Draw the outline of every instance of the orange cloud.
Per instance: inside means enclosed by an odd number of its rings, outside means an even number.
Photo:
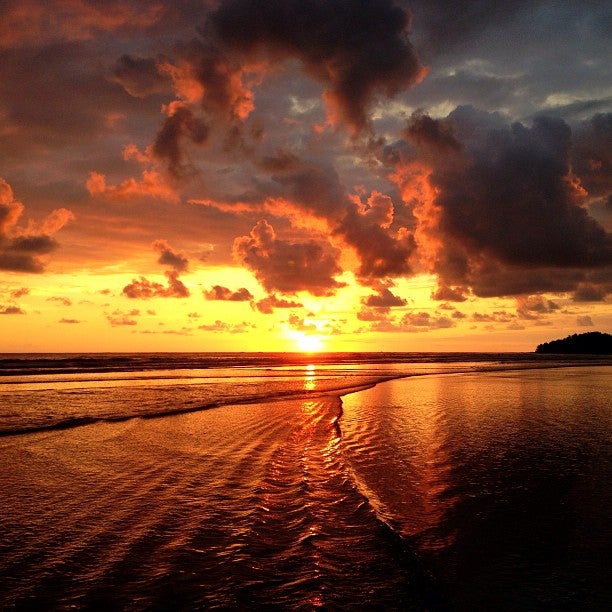
[[[82,41],[92,39],[99,31],[112,32],[124,28],[140,29],[154,24],[162,17],[162,5],[157,3],[141,6],[132,5],[121,0],[108,0],[103,4],[99,5],[82,0],[47,0],[43,2],[36,0],[21,0],[17,2],[10,2],[3,6],[0,12],[0,47],[57,41]]]
[[[225,287],[219,285],[215,285],[209,290],[204,290],[203,294],[206,300],[219,301],[248,301],[253,300],[253,296],[246,288],[242,287],[235,291],[233,291]]]
[[[20,202],[15,201],[12,189],[4,179],[0,178],[0,269],[24,272],[38,273],[44,270],[45,263],[43,256],[53,252],[59,245],[52,236],[69,221],[75,218],[69,210],[63,208],[55,210],[45,219],[39,225],[31,220],[25,228],[16,226],[24,210],[24,205]]]
[[[407,304],[407,300],[395,295],[386,287],[381,287],[377,294],[371,295],[362,299],[362,303],[366,306],[380,308],[385,308],[405,306]]]
[[[0,236],[6,235],[16,224],[24,209],[24,205],[20,202],[15,201],[12,189],[8,183],[4,179],[0,178]]]
[[[288,294],[293,294],[299,291],[307,291],[316,296],[332,295],[337,289],[346,285],[333,277],[341,272],[338,262],[338,251],[330,245],[312,240],[305,242],[290,242],[278,239],[272,226],[266,220],[260,220],[247,236],[235,238],[233,250],[236,259],[252,270],[258,280],[268,292],[277,291]]]
[[[116,185],[111,185],[107,184],[106,175],[96,172],[91,172],[86,182],[86,187],[90,194],[95,197],[105,197],[115,200],[121,200],[125,198],[140,198],[151,197],[172,202],[178,202],[179,198],[177,193],[168,183],[160,173],[154,170],[144,170],[140,181],[132,177],[129,178]]]
[[[188,269],[189,261],[182,253],[175,252],[166,240],[159,239],[153,242],[153,248],[160,253],[158,263],[171,266],[176,272],[183,272]]]
[[[30,289],[26,287],[22,287],[22,288],[17,289],[10,292],[10,296],[15,299],[17,299],[24,296],[29,294],[30,293]]]
[[[470,290],[466,287],[451,287],[447,285],[439,285],[436,290],[432,293],[431,297],[435,300],[457,302],[462,302],[467,300],[467,296]]]
[[[72,301],[68,298],[60,296],[54,296],[47,298],[47,301],[54,302],[55,302],[62,305],[67,307],[72,305]]]
[[[406,331],[421,331],[421,329],[429,330],[454,327],[455,323],[451,319],[445,316],[433,316],[427,312],[419,312],[417,313],[408,313],[403,316],[401,320],[401,326]]]
[[[236,324],[230,324],[217,319],[214,323],[197,326],[199,330],[220,333],[229,333],[233,334],[242,333],[247,333],[256,327],[254,324],[243,321],[243,322]]]
[[[179,278],[179,273],[187,270],[188,266],[188,259],[180,253],[175,252],[166,240],[155,240],[152,245],[153,247],[160,255],[158,263],[171,266],[173,270],[168,270],[164,273],[168,280],[167,286],[149,280],[142,276],[138,279],[134,280],[123,288],[122,293],[126,296],[133,299],[148,299],[156,297],[169,298],[169,297],[182,298],[187,298],[190,294],[189,290]]]
[[[296,301],[280,298],[275,295],[270,295],[256,302],[252,302],[252,306],[260,312],[264,314],[273,314],[274,309],[283,308],[300,308],[304,305]]]
[[[517,307],[517,312],[520,318],[530,320],[538,320],[544,315],[559,310],[559,306],[551,300],[545,298],[541,295],[534,295],[530,296],[521,296],[516,299]]]
[[[140,316],[140,311],[136,309],[133,309],[127,313],[120,310],[116,310],[109,314],[106,314],[106,317],[111,326],[115,327],[120,326],[136,326],[138,321],[134,318]]]
[[[9,305],[7,306],[0,306],[0,315],[22,315],[27,314],[20,307],[13,305]]]
[[[148,299],[156,297],[169,298],[167,297],[186,298],[191,294],[188,289],[178,277],[177,272],[173,270],[164,272],[168,280],[167,286],[149,280],[142,276],[138,279],[134,280],[123,288],[122,293],[126,296],[133,299]]]

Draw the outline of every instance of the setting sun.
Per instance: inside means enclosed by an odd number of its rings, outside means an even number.
[[[324,344],[323,338],[321,336],[314,334],[307,334],[303,332],[295,332],[293,335],[293,339],[299,351],[308,353],[322,351]]]

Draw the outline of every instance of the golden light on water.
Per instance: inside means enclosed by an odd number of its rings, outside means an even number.
[[[310,391],[314,390],[316,387],[316,366],[311,364],[306,367],[305,380],[304,385],[304,389]]]

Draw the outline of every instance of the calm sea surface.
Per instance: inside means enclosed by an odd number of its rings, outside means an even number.
[[[612,405],[612,359],[513,354],[335,354],[313,355],[229,354],[0,355],[0,609],[201,610],[205,609],[490,610],[607,610],[611,609]]]

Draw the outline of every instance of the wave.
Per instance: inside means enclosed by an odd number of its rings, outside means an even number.
[[[90,373],[146,371],[170,369],[181,370],[224,368],[258,368],[292,366],[360,364],[401,364],[473,362],[530,363],[552,362],[561,363],[578,359],[578,356],[556,355],[544,355],[532,353],[418,352],[358,352],[302,353],[136,353],[14,354],[0,353],[0,376],[19,376]],[[601,360],[601,356],[579,356],[582,362]]]
[[[48,380],[35,376],[0,378],[0,436],[9,436],[72,428],[99,422],[119,422],[134,418],[157,418],[232,405],[273,402],[289,399],[307,399],[327,395],[339,396],[369,388],[387,380],[417,376],[563,367],[586,365],[611,365],[611,359],[555,359],[499,354],[483,359],[484,354],[376,354],[378,361],[372,363],[372,354],[342,353],[343,363],[336,356],[334,365],[323,363],[319,370],[302,355],[292,355],[303,364],[288,365],[288,354],[222,354],[216,361],[217,366],[225,360],[233,359],[233,367],[214,370],[210,367],[208,375],[194,370],[182,371],[173,370],[159,375],[131,369],[126,377],[111,375],[105,377],[83,374],[79,377],[64,369],[62,375]],[[185,356],[173,354],[103,356],[107,373],[121,361],[138,360],[161,365],[184,363]],[[187,355],[191,364],[200,367],[204,360],[203,354]],[[243,365],[248,360],[257,360],[256,368]],[[323,361],[332,360],[330,354],[317,356]],[[363,365],[354,363],[357,358],[364,360]],[[266,359],[277,364],[265,366]],[[94,361],[101,356],[86,356]],[[406,361],[398,361],[398,355],[402,355]],[[80,357],[65,358],[72,362]],[[33,372],[41,372],[35,364]],[[57,355],[48,358],[57,362]]]
[[[9,427],[0,427],[0,437],[39,433],[47,431],[62,430],[103,422],[111,423],[116,422],[121,422],[136,418],[147,419],[154,419],[218,408],[223,406],[275,402],[286,400],[312,399],[313,397],[338,396],[371,388],[377,384],[397,377],[386,376],[367,383],[347,384],[324,390],[290,390],[275,392],[256,393],[239,397],[231,397],[192,406],[174,406],[146,412],[121,414],[108,416],[95,416],[87,415],[74,417],[60,418],[52,422],[40,423],[29,425],[17,425]]]

